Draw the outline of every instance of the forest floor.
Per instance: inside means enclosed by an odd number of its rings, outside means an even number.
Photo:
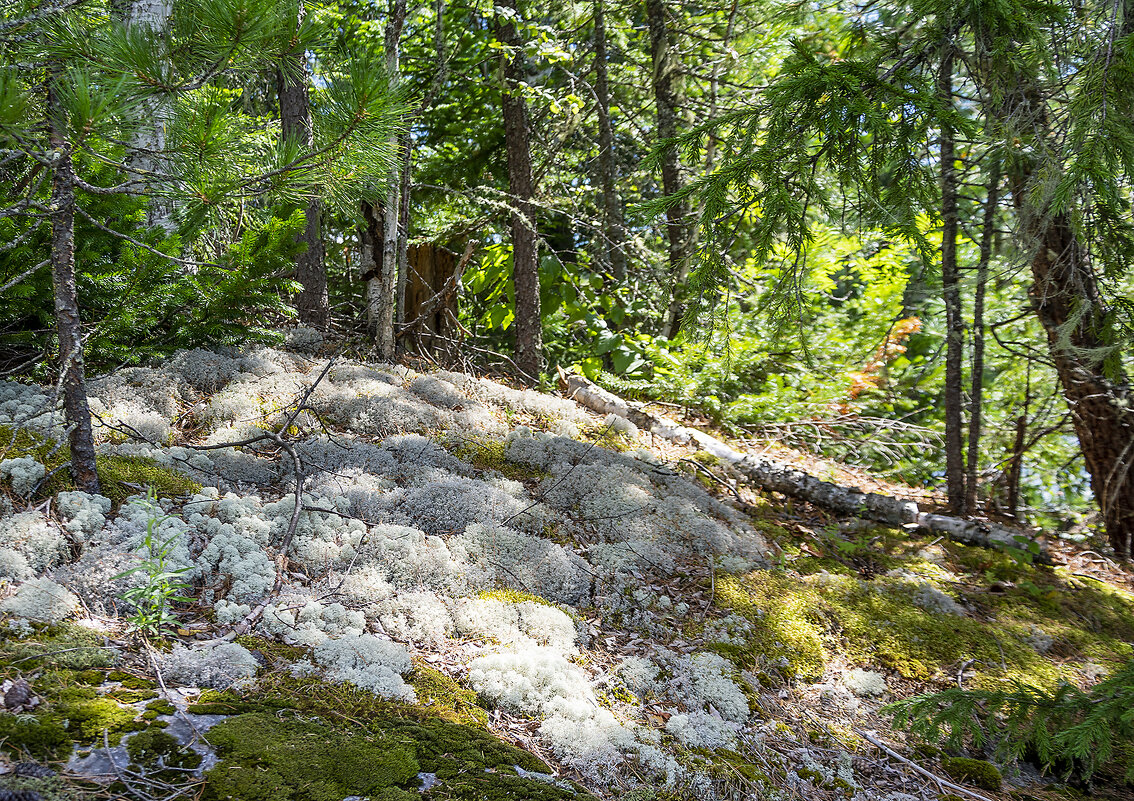
[[[59,466],[67,459],[46,389],[11,383],[0,384],[0,464],[6,509],[0,524],[0,693],[0,799],[490,799],[914,799],[1132,797],[1118,776],[1103,770],[1090,787],[1064,785],[1025,763],[992,765],[992,753],[950,751],[892,730],[885,703],[952,686],[995,688],[1020,680],[1048,688],[1064,680],[1085,688],[1130,658],[1134,632],[1134,574],[1079,543],[1048,539],[1053,564],[851,520],[746,486],[724,465],[556,397],[466,375],[336,359],[293,336],[291,349],[181,353],[159,366],[120,370],[91,382],[105,497],[73,492]],[[128,627],[143,593],[159,587],[189,583],[168,636],[143,639]],[[908,489],[768,443],[778,457],[822,472],[821,478],[904,495]],[[162,568],[123,573],[160,554]],[[304,502],[295,514],[297,465]]]

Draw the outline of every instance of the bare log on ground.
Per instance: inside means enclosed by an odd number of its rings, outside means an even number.
[[[863,518],[888,525],[922,529],[968,545],[1020,548],[1020,537],[1032,539],[1028,532],[981,521],[923,512],[915,502],[823,481],[801,470],[763,457],[737,450],[726,443],[701,431],[683,426],[672,419],[646,411],[644,405],[622,399],[581,376],[559,370],[561,387],[569,398],[600,414],[613,414],[631,421],[639,428],[673,442],[703,450],[730,464],[750,483],[758,487],[812,503],[838,515]]]

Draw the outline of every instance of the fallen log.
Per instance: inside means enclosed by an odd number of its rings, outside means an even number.
[[[767,458],[737,450],[726,443],[701,431],[684,426],[669,418],[646,411],[644,404],[624,400],[582,376],[559,369],[560,385],[567,397],[600,414],[612,414],[630,421],[639,428],[673,442],[703,450],[731,465],[750,483],[758,487],[812,503],[838,515],[861,518],[893,526],[921,529],[969,545],[1019,549],[1034,541],[1028,532],[977,520],[973,520],[921,511],[915,502],[823,481],[801,470]]]

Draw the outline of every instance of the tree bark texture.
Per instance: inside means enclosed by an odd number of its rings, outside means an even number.
[[[603,240],[599,246],[599,251],[605,256],[613,277],[618,284],[626,279],[627,261],[624,248],[625,238],[622,203],[616,189],[617,170],[614,149],[613,127],[611,118],[604,0],[594,0],[595,91],[597,99],[599,138],[599,159],[600,177],[603,199]]]
[[[677,117],[678,111],[677,88],[678,71],[676,67],[673,38],[666,16],[665,0],[646,0],[646,10],[650,39],[653,70],[652,83],[656,107],[656,128],[658,141],[674,138],[677,134]],[[683,202],[667,207],[665,228],[670,278],[670,300],[662,332],[663,336],[672,337],[679,332],[683,311],[684,286],[688,276],[689,264],[688,241],[688,204]],[[663,194],[670,195],[677,193],[682,184],[678,154],[676,149],[671,148],[666,151],[661,164]]]
[[[973,344],[969,409],[968,447],[966,462],[965,495],[964,514],[971,517],[977,510],[979,459],[979,445],[981,436],[984,362],[984,301],[992,252],[994,227],[1001,179],[999,160],[992,167],[987,190],[977,268],[977,280],[974,298],[973,321]]]
[[[941,256],[942,286],[946,320],[946,355],[944,388],[946,484],[949,509],[956,514],[962,513],[965,506],[963,434],[963,360],[964,326],[962,314],[956,246],[958,229],[957,186],[954,132],[948,123],[943,123],[940,135],[940,155],[942,234]],[[952,42],[947,40],[943,46],[938,85],[938,99],[947,106],[952,103],[952,75],[954,67],[954,52]]]
[[[74,212],[74,176],[70,144],[55,124],[55,116],[59,109],[53,86],[58,77],[52,76],[48,90],[48,129],[55,160],[52,181],[51,210],[51,257],[55,314],[59,347],[60,382],[66,419],[70,428],[69,441],[72,476],[78,488],[89,493],[100,493],[91,416],[85,385],[82,334],[75,269]]]
[[[1129,559],[1134,553],[1134,475],[1130,472],[1134,457],[1134,409],[1127,379],[1117,369],[1107,376],[1100,355],[1116,346],[1105,333],[1105,309],[1092,272],[1066,213],[1038,217],[1027,213],[1025,223],[1035,252],[1031,264],[1033,279],[1032,302],[1046,333],[1048,344],[1071,415],[1073,424],[1110,543],[1119,557]]]
[[[987,547],[1020,548],[1020,537],[1027,537],[1026,532],[973,520],[922,512],[915,502],[872,493],[823,481],[805,472],[754,454],[742,452],[703,432],[685,427],[668,418],[647,412],[641,404],[628,402],[597,386],[584,377],[559,371],[560,386],[569,397],[595,412],[620,416],[633,422],[640,428],[668,440],[706,451],[734,467],[749,482],[761,489],[776,492],[812,503],[836,514],[861,518],[893,526],[915,527],[943,535],[960,542]]]
[[[324,248],[321,227],[322,207],[318,198],[311,198],[305,209],[305,228],[298,238],[307,248],[296,257],[295,278],[302,288],[295,299],[300,322],[324,332],[329,326],[330,316]],[[307,149],[313,148],[314,138],[308,87],[308,73],[305,53],[301,51],[284,55],[285,62],[277,72],[277,87],[281,120],[281,132],[284,139],[299,142]],[[303,8],[301,4],[299,22],[303,17]]]
[[[135,128],[131,135],[126,159],[130,177],[150,189],[161,184],[156,176],[165,172],[166,128],[171,118],[171,107],[164,97],[148,96],[141,99]],[[172,0],[132,0],[124,9],[124,21],[128,27],[147,27],[150,36],[164,38],[172,11]],[[173,219],[174,205],[171,199],[161,194],[154,195],[151,190],[146,208],[147,224],[171,231],[176,227]]]
[[[1031,290],[1032,306],[1045,332],[1050,355],[1055,366],[1110,544],[1121,559],[1134,557],[1134,405],[1128,379],[1114,355],[1119,345],[1112,327],[1107,325],[1108,310],[1100,292],[1090,258],[1077,237],[1071,211],[1054,208],[1050,193],[1050,173],[1040,159],[1061,159],[1048,106],[1035,79],[1021,81],[1007,94],[1002,121],[1011,133],[1018,131],[1021,138],[1040,131],[1035,149],[1040,155],[1013,163],[1008,180],[1018,217],[1018,236],[1030,262],[1033,284]],[[1126,14],[1119,22],[1118,36],[1128,36],[1134,28],[1134,18]]]
[[[521,41],[512,17],[501,15],[496,18],[497,39],[509,49],[502,55],[504,84],[502,99],[502,110],[511,200],[514,210],[511,216],[511,233],[513,248],[513,277],[515,292],[515,318],[513,324],[515,332],[516,364],[529,380],[537,380],[542,367],[542,336],[537,242],[533,202],[533,184],[530,147],[530,127],[525,100],[520,87],[524,81],[524,61]],[[518,15],[517,0],[503,0],[502,7]]]
[[[396,340],[394,324],[397,316],[399,279],[398,270],[399,215],[401,190],[398,166],[394,166],[389,174],[386,195],[382,210],[383,232],[380,271],[368,288],[368,297],[372,300],[373,308],[370,318],[377,354],[380,359],[391,361],[395,358]],[[392,81],[396,81],[399,69],[401,36],[406,14],[407,0],[391,0],[385,30],[384,46],[385,66]],[[398,135],[390,136],[391,152],[400,152]]]

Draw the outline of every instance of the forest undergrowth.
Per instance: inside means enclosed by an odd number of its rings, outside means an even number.
[[[1076,542],[1048,540],[1052,563],[849,520],[746,486],[725,466],[558,397],[473,376],[333,358],[314,340],[293,335],[291,348],[180,352],[161,364],[117,370],[90,382],[105,498],[72,490],[58,416],[42,386],[0,383],[2,689],[0,783],[2,798],[405,799],[882,799],[1123,797],[1127,738],[1084,781],[1085,767],[1022,752],[1014,759],[970,737],[949,746],[893,729],[888,703],[951,688],[998,692],[1022,684],[1087,691],[1130,661],[1134,630],[1131,574]],[[141,620],[158,620],[143,638]]]

